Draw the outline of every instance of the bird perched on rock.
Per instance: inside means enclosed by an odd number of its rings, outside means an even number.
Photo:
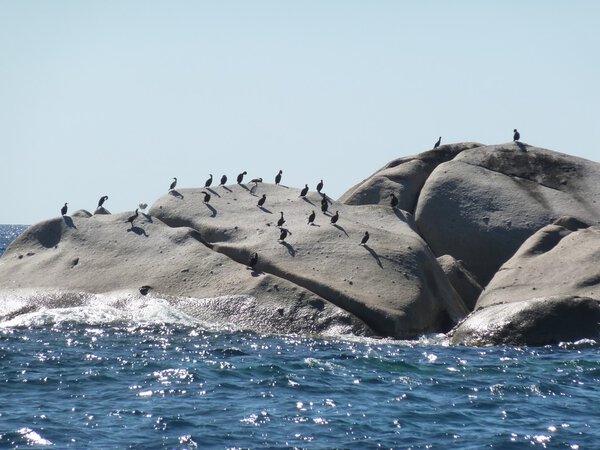
[[[436,143],[434,145],[434,149],[438,148],[440,146],[441,142],[441,136],[440,136]]]
[[[227,180],[227,176],[225,175],[224,174],[221,178],[219,186],[222,186],[226,184]]]
[[[516,142],[518,142],[520,139],[520,133],[516,130],[518,129],[514,129],[513,141]]]
[[[321,210],[323,213],[327,212],[328,208],[328,202],[326,196],[323,196],[322,200],[321,201]]]
[[[338,221],[339,217],[339,211],[336,211],[334,215],[331,217],[330,221],[333,225],[334,224]]]
[[[245,171],[241,173],[237,176],[237,183],[240,184],[242,183],[243,177],[248,173]]]
[[[139,292],[144,296],[148,294],[149,290],[153,289],[152,288],[151,286],[146,285],[139,287]]]
[[[64,216],[67,214],[68,208],[68,203],[65,203],[63,207],[61,209],[61,215]]]
[[[392,208],[394,208],[398,205],[399,201],[398,197],[396,197],[392,192],[390,195],[391,199],[390,203]]]
[[[204,195],[203,203],[208,204],[210,202],[211,196],[208,192],[204,191],[201,191]]]
[[[369,235],[368,231],[365,231],[365,233],[361,241],[360,245],[365,245],[369,239],[370,235]]]
[[[135,214],[131,216],[127,219],[126,223],[128,222],[130,223],[132,228],[133,228],[133,224],[134,220],[138,217],[139,213],[137,208],[135,211]]]
[[[255,254],[249,259],[248,263],[248,267],[253,268],[256,266],[258,259],[258,255],[257,253],[253,253]]]
[[[317,185],[316,189],[318,193],[321,193],[321,191],[324,185],[323,182],[322,178],[321,180]]]
[[[279,170],[279,171],[275,178],[275,184],[278,185],[279,185],[281,180],[283,171],[281,170]]]
[[[305,186],[301,191],[300,193],[300,197],[305,197],[307,194],[309,190],[308,186],[306,183]]]
[[[106,196],[103,196],[99,199],[97,208],[100,208],[109,197],[105,195]]]
[[[257,205],[260,207],[262,207],[264,204],[266,200],[266,194],[262,194],[264,195],[258,200]]]
[[[169,191],[171,191],[176,188],[177,182],[177,178],[175,177],[172,179],[174,180],[170,185]]]
[[[281,227],[285,222],[284,215],[283,217],[283,212],[280,212],[281,216],[278,220],[277,225],[279,227]]]
[[[309,216],[308,219],[308,223],[306,224],[314,224],[314,221],[316,217],[315,211],[313,210]]]
[[[289,230],[282,228],[281,229],[280,235],[279,237],[279,241],[284,241],[287,236],[292,234]]]
[[[213,175],[212,174],[208,174],[210,175],[209,179],[206,180],[205,185],[206,188],[210,187],[212,183],[213,179]]]

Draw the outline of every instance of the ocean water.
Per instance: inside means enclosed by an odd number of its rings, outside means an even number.
[[[0,320],[0,448],[150,449],[157,448],[247,448],[368,449],[383,448],[416,449],[547,448],[600,449],[600,346],[589,340],[539,348],[501,346],[480,348],[449,346],[443,336],[425,336],[413,341],[380,340],[345,337],[275,336],[255,334],[213,324],[200,324],[159,302],[134,321],[131,315],[121,315],[121,310],[83,307],[45,310]],[[20,230],[0,225],[0,248],[5,248]]]

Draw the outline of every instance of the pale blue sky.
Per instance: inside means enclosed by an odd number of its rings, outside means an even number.
[[[428,150],[441,134],[444,143],[466,141],[494,144],[510,141],[515,127],[521,131],[524,142],[598,161],[600,86],[600,1],[213,1],[0,1],[0,223],[32,223],[58,215],[65,200],[71,208],[93,210],[100,195],[110,195],[106,207],[114,213],[134,209],[140,201],[150,203],[167,191],[172,177],[178,177],[180,187],[200,187],[211,172],[217,179],[225,172],[232,181],[240,171],[271,181],[279,168],[284,170],[283,184],[302,187],[307,182],[311,188],[323,177],[327,194],[335,198],[393,158]]]

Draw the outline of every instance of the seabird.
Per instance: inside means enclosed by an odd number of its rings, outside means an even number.
[[[175,189],[177,182],[177,178],[175,177],[173,178],[174,180],[171,184],[169,189],[170,191],[174,189]]]
[[[305,197],[308,192],[309,189],[307,184],[305,184],[305,187],[301,190],[300,195],[300,197]]]
[[[331,223],[334,224],[338,221],[339,217],[339,211],[336,211],[335,215],[332,216],[330,220]]]
[[[516,130],[518,129],[514,129],[513,141],[518,142],[520,139],[520,133]]]
[[[221,178],[220,182],[220,186],[223,185],[225,185],[227,181],[227,176],[225,175],[224,174]]]
[[[313,224],[316,217],[315,211],[313,210],[309,216],[308,219],[308,223],[306,224]]]
[[[368,231],[366,231],[361,241],[360,245],[365,245],[369,239],[370,236],[369,235]]]
[[[68,209],[67,204],[69,203],[65,203],[63,207],[61,209],[61,215],[64,216],[67,214]]]
[[[285,229],[282,228],[280,233],[279,240],[280,241],[284,241],[288,234],[292,234],[289,230]]]
[[[135,214],[129,217],[126,222],[128,222],[130,223],[132,228],[133,228],[133,224],[134,220],[138,217],[138,209],[136,209],[135,212]]]
[[[438,148],[440,146],[441,142],[441,136],[440,136],[436,143],[434,145],[434,149]]]
[[[324,195],[321,201],[321,210],[324,214],[328,209],[328,204],[327,197]]]
[[[210,178],[206,180],[205,185],[206,188],[210,187],[212,183],[213,179],[213,175],[212,174],[208,174],[210,175]]]
[[[106,196],[103,196],[99,199],[97,208],[100,208],[109,197],[105,195]]]
[[[263,195],[258,201],[257,205],[260,207],[262,207],[264,204],[266,200],[266,194],[263,194]]]
[[[281,227],[285,222],[285,220],[283,216],[283,212],[280,212],[281,216],[278,220],[277,225],[279,227]]]
[[[396,197],[392,192],[390,195],[391,199],[390,203],[392,208],[394,208],[398,205],[399,201],[398,197]]]
[[[278,186],[281,180],[283,171],[281,170],[279,170],[279,171],[275,178],[275,184]]]
[[[204,191],[200,191],[204,194],[204,197],[203,202],[207,204],[210,202],[211,196],[208,192]]]
[[[148,294],[149,290],[153,289],[152,288],[152,286],[144,285],[139,288],[139,292],[144,296]]]
[[[237,183],[240,184],[241,184],[244,176],[245,175],[248,173],[245,171],[241,173],[237,176]]]
[[[255,183],[255,184],[263,182],[263,179],[261,178],[255,178],[250,181],[251,183]]]
[[[321,180],[317,185],[316,189],[317,191],[317,192],[321,193],[321,191],[323,187],[324,183],[323,185],[323,180]]]
[[[258,259],[258,255],[257,253],[253,253],[255,254],[250,258],[248,263],[248,267],[254,268],[257,263]]]

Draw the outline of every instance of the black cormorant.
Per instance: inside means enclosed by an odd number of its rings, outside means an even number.
[[[253,253],[255,254],[250,258],[248,263],[248,267],[253,268],[256,266],[258,259],[258,255],[257,253]]]
[[[212,183],[213,179],[213,175],[212,174],[208,174],[210,175],[210,178],[206,180],[205,185],[206,188],[210,187]]]
[[[317,192],[321,193],[321,191],[324,185],[323,182],[323,180],[321,180],[317,185],[316,189],[317,191]]]
[[[225,185],[227,181],[227,176],[225,175],[224,174],[221,178],[220,182],[220,186],[223,185]]]
[[[132,228],[133,228],[133,224],[134,220],[138,217],[138,209],[136,209],[135,212],[135,214],[129,217],[126,222],[128,222],[130,223]]]
[[[255,178],[250,181],[251,183],[255,183],[255,184],[263,182],[263,179],[261,178]]]
[[[258,201],[257,205],[260,207],[262,207],[264,204],[266,200],[266,194],[263,194],[263,195]]]
[[[520,133],[516,130],[518,129],[514,129],[513,141],[518,142],[520,139]]]
[[[436,143],[434,145],[434,149],[438,148],[440,146],[441,142],[441,136],[440,136]]]
[[[207,204],[210,202],[211,196],[208,192],[204,191],[200,191],[204,194],[204,197],[203,202]]]
[[[370,236],[369,235],[368,231],[366,231],[361,241],[360,245],[365,245],[369,239]]]
[[[106,196],[103,196],[99,199],[97,208],[100,208],[109,197],[105,195]]]
[[[301,191],[300,193],[300,197],[305,197],[309,190],[308,186],[306,183],[305,186]]]
[[[285,222],[285,220],[283,216],[283,212],[280,212],[281,216],[278,220],[277,225],[279,227],[281,227]]]
[[[392,208],[394,208],[398,205],[399,201],[398,197],[396,197],[392,192],[390,195],[391,199],[390,203]]]
[[[61,209],[61,215],[64,216],[67,214],[68,209],[67,204],[69,203],[65,203],[63,207]]]
[[[279,170],[279,171],[275,178],[275,184],[278,185],[279,185],[280,182],[282,177],[282,170]]]
[[[171,184],[169,189],[170,191],[174,189],[175,189],[177,182],[177,178],[175,177],[172,179],[174,180]]]
[[[313,210],[309,216],[308,219],[308,223],[306,224],[313,224],[316,217],[315,211]]]
[[[237,183],[240,184],[241,184],[244,176],[245,175],[248,173],[245,171],[241,173],[237,176]]]
[[[337,212],[331,217],[330,221],[333,225],[334,224],[338,221],[339,217],[339,211],[335,211]]]
[[[328,208],[328,202],[326,196],[323,196],[322,200],[321,201],[321,210],[323,213],[327,212]]]
[[[289,230],[282,228],[280,233],[279,240],[280,241],[284,241],[288,234],[292,234]]]

